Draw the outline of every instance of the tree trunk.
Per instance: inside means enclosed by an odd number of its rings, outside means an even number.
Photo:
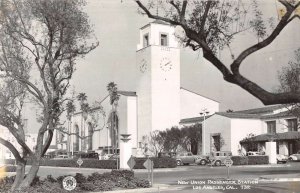
[[[18,189],[21,190],[30,186],[32,183],[34,179],[37,175],[38,169],[39,171],[40,159],[33,159],[32,161],[32,165],[29,171],[26,176],[26,177],[21,183]]]
[[[24,161],[19,161],[17,162],[16,177],[13,184],[11,188],[12,193],[13,192],[18,188],[19,188],[20,185],[24,179],[25,175],[25,170],[26,162]]]

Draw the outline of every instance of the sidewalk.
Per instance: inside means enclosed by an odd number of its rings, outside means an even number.
[[[300,174],[281,174],[279,175],[266,175],[260,176],[259,181],[264,182],[281,182],[296,181],[300,181]]]

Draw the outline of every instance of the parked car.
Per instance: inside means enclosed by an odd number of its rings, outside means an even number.
[[[281,154],[277,154],[276,159],[277,159],[277,163],[286,163],[288,159],[288,156],[282,155]]]
[[[199,165],[205,165],[209,163],[210,162],[209,157],[209,156],[200,155],[200,156],[196,158],[195,163]]]
[[[112,160],[116,160],[120,159],[120,155],[118,154],[113,154],[107,159]]]
[[[99,159],[99,154],[95,152],[89,152],[87,153],[77,153],[76,152],[75,157],[79,157],[77,158],[81,157],[83,159]]]
[[[288,160],[291,161],[300,161],[300,151],[299,151],[295,154],[293,154],[288,157]]]
[[[106,154],[108,153],[105,154],[101,156],[100,155],[100,160],[107,160],[114,154]]]
[[[263,155],[261,154],[263,153],[254,151],[250,151],[246,153],[246,156],[256,156]]]
[[[209,155],[209,160],[211,163],[211,165],[219,166],[224,165],[224,161],[227,157],[231,157],[232,156],[232,152],[228,151],[217,151],[215,152],[211,152],[210,157]]]
[[[57,156],[52,159],[68,159],[69,158],[68,155],[57,155]]]
[[[195,162],[199,157],[199,155],[194,155],[190,152],[184,152],[186,153],[181,153],[177,154],[176,159],[178,167],[180,165],[187,165],[195,163]]]

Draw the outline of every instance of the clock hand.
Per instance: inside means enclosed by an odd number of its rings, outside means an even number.
[[[164,65],[166,66],[171,62],[169,62]]]

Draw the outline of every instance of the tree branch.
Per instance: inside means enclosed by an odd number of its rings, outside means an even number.
[[[9,149],[12,153],[17,161],[21,161],[22,159],[22,158],[19,153],[17,149],[8,141],[4,139],[1,137],[0,138],[0,143]]]
[[[280,33],[291,20],[289,20],[290,17],[295,8],[288,3],[284,0],[280,0],[280,2],[284,4],[286,7],[287,11],[276,27],[273,31],[269,36],[269,37],[264,40],[263,41],[256,44],[243,51],[231,65],[231,69],[234,74],[239,74],[239,68],[243,60],[250,55],[255,52],[267,46],[273,42],[273,41]]]

